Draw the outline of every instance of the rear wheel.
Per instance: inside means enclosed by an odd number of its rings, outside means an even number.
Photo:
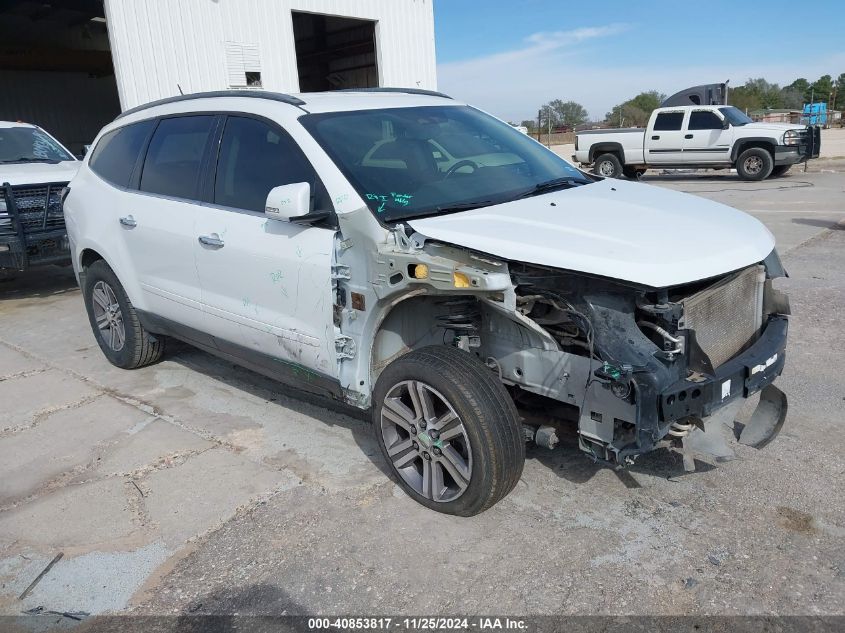
[[[378,378],[374,394],[374,432],[384,457],[404,491],[419,503],[437,511],[453,515],[470,516],[483,512],[509,493],[520,479],[524,462],[524,441],[515,405],[499,379],[473,356],[456,348],[444,346],[432,346],[410,352],[391,363]]]
[[[772,173],[773,167],[773,159],[771,154],[765,149],[758,147],[752,147],[742,152],[737,160],[736,167],[738,174],[741,179],[749,181],[759,181],[765,179]]]
[[[593,172],[598,175],[611,178],[619,178],[623,173],[623,166],[620,160],[615,154],[605,153],[596,158],[594,162]]]
[[[113,271],[103,260],[98,260],[86,269],[83,293],[86,308],[91,326],[98,344],[106,358],[113,364],[124,369],[133,369],[157,362],[162,356],[164,349],[164,342],[163,338],[153,336],[144,329],[139,320],[135,309]]]
[[[786,174],[790,169],[793,165],[782,165],[778,166],[775,166],[769,176],[773,178],[782,176]]]

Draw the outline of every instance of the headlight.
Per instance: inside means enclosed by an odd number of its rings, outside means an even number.
[[[783,145],[798,145],[800,142],[801,130],[790,130],[785,133],[783,139]]]

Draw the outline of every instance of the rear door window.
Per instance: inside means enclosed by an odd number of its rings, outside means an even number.
[[[684,116],[684,112],[666,112],[658,114],[656,118],[654,126],[654,131],[676,131],[681,130]]]
[[[210,115],[162,118],[152,137],[145,159],[140,182],[140,189],[145,192],[196,200],[204,153],[212,133],[215,117]]]
[[[128,125],[105,134],[98,142],[89,160],[89,166],[94,172],[107,181],[124,188],[129,185],[133,170],[137,162],[144,143],[155,122],[151,120]]]
[[[316,208],[323,210],[330,208],[325,191],[310,163],[294,140],[282,130],[265,122],[247,117],[231,116],[227,119],[221,142],[214,187],[214,203],[223,206],[259,212],[264,212],[267,195],[273,187],[302,182],[310,183]]]

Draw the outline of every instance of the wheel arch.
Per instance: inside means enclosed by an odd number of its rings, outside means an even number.
[[[476,301],[474,295],[435,295],[424,293],[409,293],[393,304],[383,313],[373,329],[371,350],[369,356],[369,373],[371,384],[374,385],[382,371],[394,360],[414,350],[431,345],[445,344],[446,329],[437,326],[437,317],[448,314],[448,308],[442,305],[445,302]]]
[[[736,142],[732,150],[731,159],[732,163],[736,162],[740,154],[745,151],[752,148],[758,147],[767,151],[774,157],[776,144],[773,139],[766,137],[751,137],[741,139]]]
[[[589,161],[592,162],[600,155],[606,153],[615,154],[620,161],[624,166],[625,162],[624,147],[620,144],[622,143],[606,141],[607,142],[599,142],[592,145],[589,151]]]

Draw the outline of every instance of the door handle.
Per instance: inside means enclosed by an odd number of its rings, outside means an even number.
[[[132,215],[130,215],[123,217],[119,218],[119,221],[122,226],[129,228],[136,228],[137,224]]]
[[[660,138],[660,136],[658,135],[653,135],[651,138],[651,140],[659,140]]]
[[[687,139],[691,139],[695,136],[692,134],[686,134],[684,138]]]
[[[198,237],[198,241],[203,245],[215,248],[222,248],[224,245],[224,241],[218,237],[214,236],[215,235],[207,236],[203,235]]]

